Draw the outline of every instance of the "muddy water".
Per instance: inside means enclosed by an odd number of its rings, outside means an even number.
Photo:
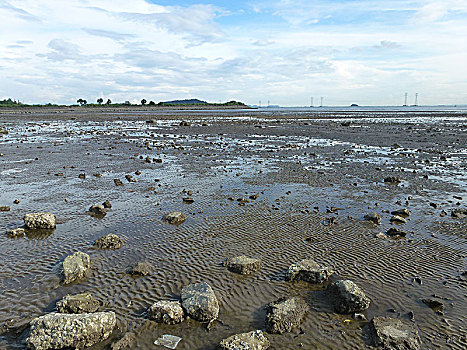
[[[105,304],[103,309],[117,312],[119,326],[112,338],[94,348],[103,349],[129,329],[137,334],[136,348],[154,349],[153,341],[163,334],[173,334],[183,338],[177,349],[214,349],[219,340],[236,333],[264,328],[264,305],[283,296],[303,295],[313,309],[299,330],[285,335],[268,335],[272,349],[369,349],[366,322],[352,320],[350,315],[335,315],[323,286],[284,282],[284,270],[292,263],[307,257],[334,268],[337,278],[353,279],[373,301],[365,314],[368,319],[380,315],[409,319],[408,312],[413,312],[425,349],[462,349],[466,347],[467,279],[460,274],[467,269],[467,221],[450,217],[452,208],[466,208],[467,188],[466,117],[461,114],[434,113],[424,117],[380,115],[375,121],[369,113],[351,117],[351,127],[341,126],[342,116],[320,118],[304,113],[279,116],[275,113],[225,115],[198,112],[158,116],[158,123],[146,124],[147,114],[126,116],[80,115],[76,121],[62,115],[3,116],[0,123],[10,131],[0,139],[0,205],[10,205],[11,212],[0,212],[0,232],[22,225],[22,218],[27,212],[50,211],[56,215],[59,223],[54,232],[42,232],[15,239],[0,234],[0,302],[1,346],[9,349],[24,348],[25,326],[33,318],[54,310],[55,302],[66,294],[88,291]],[[144,310],[158,299],[178,299],[183,285],[204,280],[212,286],[220,303],[220,321],[209,332],[203,324],[191,320],[175,326],[160,325],[144,319]],[[59,265],[63,258],[79,249],[91,256],[93,270],[86,279],[66,287],[60,284]],[[243,254],[263,259],[263,270],[246,277],[227,272],[221,265],[224,258]],[[407,223],[398,227],[408,232],[406,240],[378,239],[373,236],[392,227],[389,211],[405,207],[412,211]],[[126,244],[118,251],[99,251],[92,248],[93,241],[110,232],[125,238]],[[129,265],[146,260],[155,267],[152,276],[135,278],[125,273]],[[108,200],[114,205],[103,219],[85,214],[90,205]],[[187,214],[188,220],[178,227],[160,221],[163,214],[176,209]],[[436,294],[445,304],[444,315],[437,315],[419,300]],[[363,221],[364,214],[377,210],[384,220],[378,227]],[[383,179],[390,174],[400,176],[405,180],[399,185],[384,184]],[[259,198],[241,206],[236,199],[259,193]],[[193,190],[194,204],[183,204],[184,190]],[[180,118],[191,120],[191,126],[179,127]],[[162,163],[145,163],[145,157],[162,159]],[[123,176],[131,173],[138,181],[130,184]],[[113,184],[117,177],[126,184],[121,188]],[[84,171],[86,179],[77,178]]]

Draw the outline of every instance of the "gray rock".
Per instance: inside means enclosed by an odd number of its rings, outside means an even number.
[[[129,271],[129,274],[136,276],[147,276],[152,274],[153,269],[152,265],[147,262],[139,262],[131,267]]]
[[[25,230],[24,228],[16,228],[7,231],[7,235],[13,238],[18,237],[24,236]]]
[[[29,349],[40,350],[70,348],[82,348],[91,346],[108,338],[112,332],[116,324],[116,317],[114,312],[100,312],[89,314],[70,314],[52,313],[37,318],[30,322],[31,328],[29,336],[26,340]]]
[[[163,220],[168,222],[171,224],[178,225],[182,223],[186,220],[186,216],[180,212],[172,212],[167,214],[166,213],[163,217]]]
[[[386,176],[388,177],[384,178],[384,182],[389,183],[400,183],[402,181],[400,177],[398,176]]]
[[[90,267],[90,256],[82,252],[77,252],[65,258],[63,262],[63,283],[67,284],[79,279],[85,277],[86,273]]]
[[[397,215],[393,215],[395,216],[391,217],[390,222],[396,223],[403,224],[407,222],[406,219],[401,216]]]
[[[383,350],[416,350],[420,349],[421,341],[417,330],[413,324],[399,319],[394,319],[387,317],[374,317],[369,323],[371,338],[374,346],[382,347]]]
[[[261,269],[261,262],[259,259],[251,258],[244,256],[239,256],[232,258],[226,259],[223,264],[226,266],[229,271],[240,274],[245,275],[250,274]]]
[[[42,212],[40,213],[34,213],[26,214],[24,218],[24,222],[27,228],[30,229],[54,229],[56,226],[56,220],[54,215],[50,213],[46,213]]]
[[[379,225],[381,222],[381,216],[377,213],[375,211],[364,216],[364,218],[365,220],[373,222],[375,224]]]
[[[332,269],[322,266],[318,264],[314,261],[310,259],[304,259],[297,263],[291,265],[288,269],[286,276],[286,280],[291,281],[296,280],[296,281],[300,280],[312,283],[321,283],[327,280],[334,272]]]
[[[403,216],[401,217],[406,217],[410,216],[410,211],[407,209],[403,208],[403,209],[396,210],[391,212],[392,215]]]
[[[294,297],[290,298],[282,298],[274,302],[269,303],[266,308],[266,330],[270,333],[275,333],[280,334],[291,331],[295,328],[299,327],[302,321],[310,309],[304,299],[300,297]]]
[[[370,299],[366,297],[363,291],[353,282],[349,280],[339,280],[331,285],[329,288],[334,300],[334,306],[335,310],[339,313],[347,313],[360,312],[365,310],[369,307],[370,303]]]
[[[88,211],[91,213],[99,215],[106,215],[107,212],[103,205],[97,204],[95,204],[91,206]]]
[[[117,249],[121,248],[124,244],[124,241],[118,236],[114,234],[109,234],[107,235],[102,237],[97,240],[93,245],[99,249]]]
[[[157,322],[171,325],[183,322],[184,316],[184,312],[180,302],[176,301],[159,301],[150,306],[147,313],[149,319],[153,320]]]
[[[391,228],[385,233],[389,236],[396,237],[406,237],[407,233],[406,232],[396,228]]]
[[[71,295],[67,295],[61,300],[57,302],[57,311],[60,313],[78,314],[85,313],[92,313],[97,311],[101,305],[100,301],[95,300],[90,293],[80,293],[82,294]]]
[[[234,335],[225,339],[220,342],[219,347],[222,350],[264,350],[269,348],[270,344],[269,340],[265,337],[264,333],[260,330]]]
[[[104,208],[108,209],[112,208],[112,205],[110,201],[108,200],[107,200],[102,204]]]
[[[463,218],[467,217],[467,209],[459,208],[458,208],[451,211],[451,216],[455,218]]]
[[[216,297],[210,285],[204,282],[189,285],[183,288],[181,294],[182,306],[188,316],[196,320],[203,322],[211,321],[217,319],[219,311],[219,305]]]

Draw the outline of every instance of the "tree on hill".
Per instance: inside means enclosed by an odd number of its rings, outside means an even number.
[[[151,106],[152,106],[156,105],[154,101],[150,101],[149,104]]]
[[[146,104],[147,100],[146,99],[142,99],[141,102],[142,105],[144,106]]]
[[[111,99],[108,99],[106,103],[108,105],[110,105],[112,103]]]
[[[103,98],[99,98],[98,97],[97,102],[99,105],[103,103]]]
[[[81,99],[81,98],[77,100],[77,103],[81,105],[82,107],[82,105],[86,105],[87,103],[88,102],[84,99]]]

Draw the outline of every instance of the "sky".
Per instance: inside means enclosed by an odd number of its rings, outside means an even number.
[[[79,97],[93,103],[99,98],[136,103],[143,99],[155,102],[189,98],[197,98],[211,102],[236,100],[251,104],[294,106],[310,105],[312,96],[314,105],[319,105],[322,96],[324,105],[345,106],[354,103],[361,105],[402,105],[407,91],[410,104],[414,103],[415,93],[419,93],[419,104],[467,104],[467,0],[388,0],[384,1],[366,0],[248,0],[232,1],[186,0],[182,1],[152,0],[0,0],[0,99],[11,98],[26,103],[45,103],[74,104]]]

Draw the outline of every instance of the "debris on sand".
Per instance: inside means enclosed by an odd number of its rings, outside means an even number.
[[[451,216],[455,218],[463,218],[467,217],[467,209],[463,208],[458,208],[451,211]]]
[[[166,335],[163,335],[154,342],[155,345],[163,346],[169,349],[170,349],[174,350],[182,339],[182,338],[173,335],[169,335],[165,334]]]
[[[395,215],[390,218],[390,222],[398,224],[403,224],[407,222],[407,221],[404,217],[396,215]]]

